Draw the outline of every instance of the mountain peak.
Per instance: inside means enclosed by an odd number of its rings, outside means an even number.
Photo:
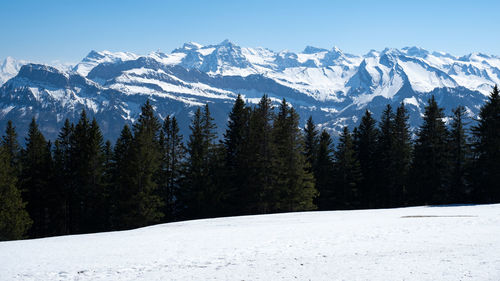
[[[231,47],[236,46],[235,44],[228,39],[223,40],[219,45],[222,46],[226,46]]]
[[[204,47],[204,46],[198,43],[194,42],[191,41],[191,42],[184,43],[182,47],[174,49],[172,52],[173,53],[185,53],[193,51],[196,51]]]
[[[8,56],[4,59],[4,63],[15,63],[17,60],[14,58],[10,56]]]
[[[92,50],[82,61],[73,67],[73,71],[74,71],[85,77],[89,73],[91,69],[98,65],[102,63],[108,63],[112,62],[133,60],[138,58],[139,56],[135,54],[127,52],[113,52],[105,50],[103,51],[98,51]]]
[[[492,56],[482,53],[478,52],[474,52],[463,56],[459,58],[459,60],[464,61],[481,61],[485,59],[489,59],[493,57]]]
[[[57,73],[63,75],[67,75],[54,67],[42,64],[30,63],[27,64],[22,66],[20,70],[20,72],[23,71],[43,71]]]
[[[8,56],[2,61],[0,61],[0,67],[3,71],[12,70],[17,63],[17,60],[12,57]]]
[[[394,56],[398,56],[402,54],[402,53],[399,49],[393,48],[386,48],[380,53],[382,54]]]
[[[203,45],[196,42],[190,41],[191,42],[184,43],[182,48],[188,50],[196,50],[204,47],[203,46]]]
[[[339,53],[343,53],[341,49],[336,46],[333,46],[332,51],[332,52]]]
[[[322,52],[324,52],[328,51],[327,49],[315,47],[313,46],[306,46],[302,53],[307,54],[312,54]]]
[[[376,57],[380,55],[380,52],[377,51],[373,49],[371,49],[368,53],[363,56],[366,57]]]
[[[444,57],[453,59],[457,59],[457,58],[449,53],[444,52],[440,51],[433,51],[432,54],[433,56],[438,57]]]
[[[91,50],[83,60],[91,60],[98,59],[103,57],[103,54],[102,53],[95,50]]]
[[[406,53],[407,55],[417,57],[427,57],[425,56],[429,55],[429,51],[426,50],[420,47],[414,46],[410,47],[406,47],[402,48],[402,51]]]
[[[69,75],[53,67],[41,64],[29,63],[21,67],[16,77],[20,77],[28,79],[29,81],[38,82],[49,84],[55,87],[65,88],[68,84]]]

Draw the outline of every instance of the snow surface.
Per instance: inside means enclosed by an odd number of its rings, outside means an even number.
[[[113,62],[133,60],[139,58],[139,55],[134,54],[129,52],[112,52],[106,50],[99,52],[91,51],[83,60],[74,67],[74,71],[79,74],[86,77],[88,73],[96,66],[102,63],[109,62],[107,63]]]
[[[238,280],[460,280],[500,280],[500,205],[418,207],[394,209],[296,213],[210,219],[164,224],[128,231],[58,237],[32,240],[0,242],[0,280]]]
[[[436,88],[451,87],[455,87],[457,86],[455,82],[448,79],[444,79],[440,77],[434,72],[429,71],[428,69],[424,68],[422,64],[415,63],[410,61],[406,62],[401,62],[400,60],[399,64],[401,65],[409,79],[413,89],[418,92],[430,92]]]

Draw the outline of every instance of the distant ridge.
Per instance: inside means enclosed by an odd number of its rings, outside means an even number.
[[[50,138],[55,137],[65,117],[73,120],[83,108],[101,118],[105,137],[115,139],[122,124],[133,122],[138,114],[140,104],[150,99],[162,118],[170,114],[177,115],[185,134],[194,107],[209,103],[215,113],[220,132],[225,128],[225,116],[237,94],[241,94],[251,103],[255,103],[263,94],[267,94],[274,100],[285,98],[297,109],[303,121],[310,115],[324,128],[337,133],[342,126],[356,124],[363,111],[368,109],[378,116],[386,104],[397,105],[403,101],[410,110],[412,127],[418,126],[419,117],[429,97],[435,94],[437,101],[448,112],[459,104],[466,106],[469,115],[474,116],[494,84],[500,84],[500,58],[493,55],[474,53],[458,57],[442,52],[434,52],[416,47],[407,47],[400,49],[387,48],[381,51],[373,50],[362,56],[346,53],[335,47],[328,49],[307,46],[303,52],[275,51],[264,48],[253,48],[241,47],[225,39],[222,43],[204,46],[193,42],[186,43],[168,54],[157,51],[144,56],[126,52],[92,51],[72,68],[50,67],[7,58],[0,65],[0,127],[3,131],[7,119],[17,120],[19,133],[24,133],[32,116],[38,117],[43,132]]]

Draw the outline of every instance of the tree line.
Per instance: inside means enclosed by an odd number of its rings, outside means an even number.
[[[14,125],[10,120],[0,145],[0,240],[30,238],[136,228],[156,223],[208,217],[298,211],[396,207],[408,205],[500,202],[500,99],[496,85],[472,126],[463,106],[456,108],[447,125],[442,109],[432,96],[425,108],[422,125],[413,134],[408,123],[409,115],[403,103],[395,109],[388,104],[377,123],[370,111],[366,111],[357,127],[351,132],[345,126],[335,145],[329,133],[315,125],[311,117],[303,129],[299,129],[299,115],[284,99],[276,109],[265,94],[256,106],[248,106],[239,95],[229,115],[226,130],[220,141],[208,106],[195,110],[190,127],[190,134],[186,142],[180,134],[176,118],[169,116],[160,121],[149,101],[142,106],[140,116],[132,126],[125,125],[115,144],[104,140],[96,118],[90,119],[83,110],[76,125],[66,120],[55,142],[46,140],[33,117],[23,148],[19,143]]]

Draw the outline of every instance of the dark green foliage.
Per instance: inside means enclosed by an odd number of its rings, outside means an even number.
[[[244,212],[249,214],[256,213],[267,213],[271,212],[273,183],[274,181],[273,159],[276,154],[272,136],[272,121],[274,117],[273,109],[271,101],[265,94],[261,99],[258,104],[251,112],[249,128],[249,135],[248,146],[251,153],[248,154],[249,175],[246,189],[244,194],[246,201]]]
[[[379,175],[376,168],[378,163],[376,154],[377,150],[377,144],[378,132],[376,126],[376,122],[373,118],[371,113],[367,110],[362,118],[359,126],[354,134],[354,142],[355,148],[363,176],[363,180],[359,187],[359,194],[362,206],[367,207],[376,207],[379,203],[380,200],[377,195],[379,195],[376,184]]]
[[[273,166],[273,171],[276,177],[273,186],[270,198],[274,198],[271,207],[271,211],[275,212],[284,211],[296,211],[317,209],[313,202],[317,194],[314,184],[314,177],[311,171],[311,168],[304,155],[304,145],[301,133],[298,126],[299,117],[293,108],[292,109],[284,99],[281,104],[273,125],[273,140],[276,151]]]
[[[0,241],[18,239],[24,238],[26,233],[32,222],[26,210],[26,202],[23,202],[20,192],[16,186],[17,180],[15,168],[11,163],[9,147],[4,145],[0,146]]]
[[[500,202],[500,171],[499,167],[500,161],[500,97],[497,84],[493,90],[486,103],[481,108],[478,123],[472,130],[474,138],[473,142],[474,162],[473,176],[476,198],[479,202]]]
[[[448,141],[450,157],[450,165],[449,182],[450,188],[448,198],[449,202],[464,202],[470,192],[468,189],[467,174],[466,170],[468,169],[470,160],[470,149],[467,140],[467,135],[464,126],[466,125],[464,122],[466,110],[462,105],[453,110],[452,122]]]
[[[30,124],[27,138],[26,139],[26,148],[22,153],[22,166],[20,187],[23,194],[24,201],[28,203],[27,208],[29,215],[33,221],[33,225],[29,232],[31,237],[42,237],[50,234],[49,226],[50,222],[49,204],[50,195],[53,194],[50,175],[52,164],[49,146],[41,132],[39,131],[38,126],[34,118]]]
[[[129,174],[124,178],[123,191],[126,195],[122,204],[127,208],[120,208],[119,212],[122,219],[120,224],[122,228],[128,228],[139,227],[158,222],[165,216],[162,211],[163,203],[158,191],[158,185],[155,178],[158,174],[160,166],[161,157],[159,141],[159,134],[161,125],[155,114],[151,105],[148,100],[145,105],[141,107],[141,113],[133,128],[134,135],[128,153],[128,163],[124,163]]]
[[[203,112],[198,108],[195,113],[190,128],[192,133],[189,137],[187,148],[189,155],[187,161],[186,174],[181,195],[182,201],[185,207],[184,216],[189,218],[206,217],[210,217],[216,215],[223,199],[217,181],[214,175],[219,173],[218,167],[218,162],[221,158],[220,151],[215,143],[216,136],[215,129],[215,125],[211,116],[208,105],[205,105]]]
[[[382,114],[376,146],[376,153],[377,163],[375,170],[377,175],[374,183],[377,187],[378,200],[377,207],[394,207],[402,204],[406,204],[406,200],[408,175],[411,159],[411,135],[409,130],[408,117],[407,111],[403,103],[396,109],[396,114],[392,111],[392,107],[388,105]]]
[[[84,233],[105,230],[106,222],[105,216],[106,212],[105,204],[106,190],[104,175],[105,167],[104,142],[101,132],[96,120],[94,119],[90,122],[85,111],[82,111],[79,121],[75,126],[70,138],[70,173],[73,180],[71,187],[71,226],[70,224],[71,233]]]
[[[411,161],[412,146],[411,139],[411,135],[408,122],[409,116],[407,110],[402,102],[401,105],[397,108],[394,120],[392,144],[389,155],[391,155],[388,178],[389,180],[387,189],[388,193],[386,204],[385,206],[392,207],[405,205],[407,200],[406,197],[408,186],[408,177]]]
[[[208,167],[209,175],[206,181],[206,195],[207,201],[204,208],[207,212],[203,212],[203,217],[217,217],[232,214],[231,210],[227,205],[228,200],[231,198],[228,190],[227,182],[225,179],[226,173],[224,164],[225,160],[226,152],[222,144],[215,144],[210,153],[210,159]]]
[[[113,154],[113,150],[111,142],[108,140],[107,140],[104,145],[105,145],[104,150],[104,160],[106,169],[106,171],[109,166],[112,160]]]
[[[313,170],[316,182],[316,188],[319,193],[316,202],[319,210],[330,210],[335,208],[334,204],[335,196],[335,188],[333,178],[334,173],[333,152],[333,146],[331,138],[327,131],[322,130],[319,141],[314,168]]]
[[[177,121],[175,117],[166,116],[160,134],[159,140],[161,155],[161,160],[158,181],[161,196],[164,202],[164,206],[163,211],[165,215],[165,220],[169,221],[174,220],[179,211],[180,207],[177,203],[177,198],[180,191],[180,183],[182,179],[184,166],[185,152],[186,150],[182,141],[182,137],[179,133],[179,129]]]
[[[250,123],[250,109],[246,107],[244,102],[239,94],[229,115],[229,119],[226,131],[222,142],[225,153],[224,165],[225,175],[225,183],[228,196],[226,204],[227,209],[227,213],[234,214],[246,214],[248,206],[245,203],[249,187],[248,185],[249,179],[249,165],[248,158],[250,153],[253,153],[249,145]]]
[[[449,164],[449,158],[447,146],[448,132],[444,122],[443,109],[438,106],[433,96],[429,100],[424,112],[423,123],[417,134],[414,153],[414,160],[412,170],[413,198],[417,204],[432,204],[441,203],[446,200],[445,198],[448,193],[448,188],[446,181]]]
[[[204,139],[202,117],[202,112],[200,108],[198,108],[195,113],[190,127],[191,133],[187,146],[188,156],[187,162],[186,177],[183,183],[183,189],[181,195],[181,202],[185,205],[184,215],[187,217],[195,216],[197,214],[202,214],[203,209],[205,208],[203,200],[206,193],[204,180],[208,177],[208,148],[203,144],[205,143]]]
[[[71,226],[70,224],[71,233],[83,233],[95,231],[103,228],[101,220],[102,216],[101,206],[104,202],[104,184],[103,180],[104,164],[104,149],[102,136],[96,121],[90,122],[85,111],[82,111],[79,121],[75,126],[69,139],[70,145],[69,157],[70,157],[69,171],[70,177],[73,181],[71,185]]]
[[[2,138],[1,144],[7,152],[11,162],[11,166],[14,167],[14,171],[17,175],[19,172],[20,166],[19,168],[20,156],[21,148],[17,139],[17,134],[14,125],[10,119],[7,123],[5,134]]]
[[[134,167],[130,165],[131,149],[133,138],[132,132],[126,124],[122,130],[120,135],[116,142],[113,153],[110,166],[111,179],[110,192],[110,204],[109,208],[110,212],[110,229],[121,229],[126,228],[127,218],[131,208],[134,208],[133,196],[134,196],[133,190],[129,188],[129,184],[132,180],[131,178],[134,172]]]
[[[334,154],[335,160],[334,174],[335,176],[335,183],[334,183],[336,191],[335,193],[334,208],[348,208],[348,209],[360,207],[361,203],[359,192],[359,188],[363,178],[360,165],[355,152],[352,137],[347,127],[344,127],[342,134],[340,136],[338,145]]]
[[[379,133],[377,141],[377,150],[376,155],[378,162],[376,169],[376,172],[379,176],[375,183],[378,190],[378,202],[379,206],[390,206],[390,201],[394,194],[391,191],[395,190],[394,183],[395,181],[393,171],[394,171],[393,150],[395,142],[394,123],[395,116],[391,106],[387,105],[386,109],[383,111],[379,125]]]
[[[311,168],[312,169],[314,169],[316,157],[317,157],[317,152],[319,144],[319,140],[318,131],[315,124],[314,123],[312,117],[310,116],[307,121],[306,125],[304,129],[304,144],[305,150],[306,160]]]
[[[71,156],[71,142],[74,129],[74,125],[70,123],[68,119],[66,119],[57,139],[54,144],[53,156],[54,162],[54,170],[53,183],[56,194],[54,199],[55,203],[52,207],[54,219],[54,229],[57,234],[70,234],[72,230],[71,228],[72,224],[71,216],[75,207],[72,204],[76,202],[75,197],[75,191],[73,187],[74,179],[72,175]]]

